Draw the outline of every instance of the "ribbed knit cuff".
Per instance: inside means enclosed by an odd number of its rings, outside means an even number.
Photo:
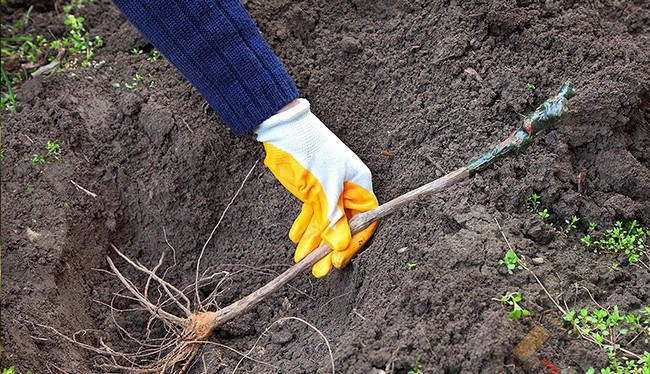
[[[298,96],[295,84],[282,65],[239,0],[195,0],[191,1],[173,0],[113,0],[129,20],[200,92],[226,124],[238,135],[244,135],[252,130]]]

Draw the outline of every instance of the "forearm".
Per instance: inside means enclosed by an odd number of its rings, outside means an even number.
[[[249,132],[293,100],[298,96],[295,84],[262,36],[252,19],[238,0],[215,1],[211,0],[181,1],[177,0],[113,0],[123,13],[156,48],[198,89],[216,112],[238,136]]]

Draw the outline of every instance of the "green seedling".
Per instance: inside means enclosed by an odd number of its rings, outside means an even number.
[[[579,220],[579,218],[577,216],[573,215],[570,219],[565,219],[566,226],[565,227],[563,231],[564,235],[568,235],[568,233],[576,228],[576,224]]]
[[[34,154],[31,161],[33,165],[42,165],[50,162],[51,158],[58,159],[58,156],[62,153],[62,149],[60,145],[56,139],[52,141],[48,141],[45,148],[46,148],[47,152],[45,155],[39,154]]]
[[[150,51],[150,57],[146,59],[149,61],[155,61],[162,56],[161,52],[158,50],[154,49]]]
[[[46,163],[45,157],[42,155],[35,154],[32,159],[31,161],[33,165],[42,165]]]
[[[424,374],[423,370],[423,366],[421,363],[422,355],[418,355],[412,369],[408,371],[408,373],[406,374]]]
[[[132,48],[130,51],[131,54],[142,54],[145,52],[141,49],[135,48]]]
[[[133,82],[131,83],[125,83],[125,87],[128,89],[133,89],[137,87],[142,80],[144,78],[138,73],[137,72],[133,78]]]
[[[417,266],[419,264],[415,263],[407,263],[406,266],[407,266],[407,270],[414,270]]]
[[[69,4],[64,6],[63,9],[66,14],[70,13],[74,8],[79,9],[84,8],[84,3],[83,5],[84,0],[71,0]],[[96,2],[94,0],[90,2]]]
[[[8,368],[3,368],[2,370],[2,374],[17,374],[16,370],[14,366],[12,366]],[[28,371],[24,374],[32,374],[32,372],[31,371]]]
[[[522,308],[519,304],[523,299],[519,292],[512,292],[508,291],[502,296],[500,300],[502,304],[512,307],[512,310],[508,313],[509,318],[513,319],[518,319],[525,316],[530,316],[531,314],[529,310]]]
[[[499,260],[499,265],[505,265],[507,269],[508,274],[513,274],[513,270],[517,269],[519,270],[523,269],[519,262],[519,259],[514,250],[510,249],[508,249],[505,254],[503,258],[504,259]]]
[[[34,192],[35,188],[34,187],[31,183],[27,183],[29,184],[26,184],[26,190],[29,194],[30,193]]]
[[[85,29],[83,24],[85,20],[83,17],[78,17],[68,13],[64,22],[69,29],[68,35],[61,40],[61,46],[66,47],[72,54],[79,54],[81,53],[85,55],[85,59],[81,62],[81,66],[86,67],[90,66],[91,62],[90,62],[95,53],[94,48],[102,47],[105,43],[101,37],[97,36],[93,39]]]
[[[588,231],[591,232],[595,230],[597,225],[597,224],[593,222],[589,222],[589,226]]]
[[[33,10],[33,5],[31,5],[28,9],[13,25],[7,27],[11,30],[14,31],[19,31],[27,26],[31,13]]]
[[[540,195],[533,193],[533,194],[525,198],[524,202],[526,210],[531,213],[537,213],[543,222],[549,218],[550,214],[546,208],[541,211],[541,206]]]
[[[526,85],[527,88],[531,90],[535,90],[536,88],[536,87],[533,83],[529,82]]]
[[[61,153],[61,147],[57,140],[52,140],[54,141],[48,141],[46,145],[46,148],[48,152],[47,154],[48,156],[52,156],[58,159],[58,157]]]
[[[527,197],[526,197],[524,201],[526,210],[531,213],[536,213],[539,211],[540,205],[540,195],[533,193],[533,194]]]
[[[538,214],[540,218],[544,221],[549,218],[550,214],[549,214],[547,209],[542,210],[544,211],[539,211]]]

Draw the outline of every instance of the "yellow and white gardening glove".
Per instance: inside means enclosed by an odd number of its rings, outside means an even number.
[[[352,258],[372,235],[376,227],[376,223],[351,237],[348,219],[358,213],[366,211],[378,206],[378,202],[373,193],[370,169],[311,112],[309,102],[304,99],[299,99],[296,105],[276,114],[265,121],[256,129],[257,139],[263,143],[266,153],[265,164],[282,184],[295,196],[303,202],[302,210],[290,229],[289,236],[291,240],[298,244],[294,258],[297,263],[319,246],[324,241],[334,251],[311,267],[313,275],[319,278],[328,274],[332,267],[342,268],[348,264]]]

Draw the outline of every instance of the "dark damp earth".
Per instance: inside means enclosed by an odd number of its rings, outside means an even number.
[[[553,1],[432,2],[422,1],[247,1],[243,2],[317,114],[373,171],[374,189],[383,203],[463,165],[512,133],[521,118],[557,92],[563,81],[572,80],[578,92],[565,119],[546,132],[525,152],[506,158],[477,176],[408,207],[382,221],[370,245],[346,268],[318,281],[305,273],[245,315],[221,327],[210,340],[251,355],[238,366],[239,373],[331,373],[330,355],[321,335],[296,319],[272,324],[285,317],[297,317],[317,327],[331,347],[336,373],[406,373],[420,366],[423,373],[520,373],[524,370],[513,362],[512,348],[537,325],[545,328],[550,337],[535,353],[529,372],[550,373],[549,364],[568,374],[607,365],[606,351],[566,332],[571,328],[531,274],[517,268],[511,276],[500,263],[510,244],[552,295],[570,308],[618,307],[623,312],[637,312],[650,303],[650,271],[614,253],[595,253],[579,241],[592,221],[597,224],[596,237],[619,221],[650,225],[650,5],[645,1],[595,2]],[[102,65],[73,68],[27,80],[16,88],[16,111],[2,113],[2,366],[35,373],[96,373],[105,359],[62,338],[46,326],[96,347],[102,342],[122,352],[136,351],[149,316],[142,312],[112,313],[106,304],[128,309],[137,303],[114,297],[125,292],[119,281],[108,273],[107,256],[140,287],[147,280],[113,252],[111,245],[150,268],[165,254],[166,280],[180,288],[193,282],[199,253],[208,241],[200,266],[222,278],[215,303],[222,308],[255,290],[292,264],[293,246],[286,234],[300,206],[262,165],[263,151],[252,135],[237,139],[203,103],[201,96],[162,58],[151,59],[152,48],[107,1],[100,1],[77,10],[90,34],[101,36],[105,42],[92,59]],[[60,3],[5,1],[2,6],[2,24],[13,23],[34,3],[27,33],[60,37],[65,31]],[[242,356],[215,344],[205,346],[191,372],[231,373]],[[531,316],[512,321],[500,299],[507,292],[519,292]],[[61,155],[41,165],[31,161],[53,139],[61,145]],[[544,220],[526,209],[526,198],[535,193],[550,216]],[[212,230],[251,167],[253,171],[208,243]],[[564,234],[565,220],[578,216],[577,227]],[[639,338],[629,349],[650,350]],[[131,337],[115,325],[115,321],[136,335]]]

